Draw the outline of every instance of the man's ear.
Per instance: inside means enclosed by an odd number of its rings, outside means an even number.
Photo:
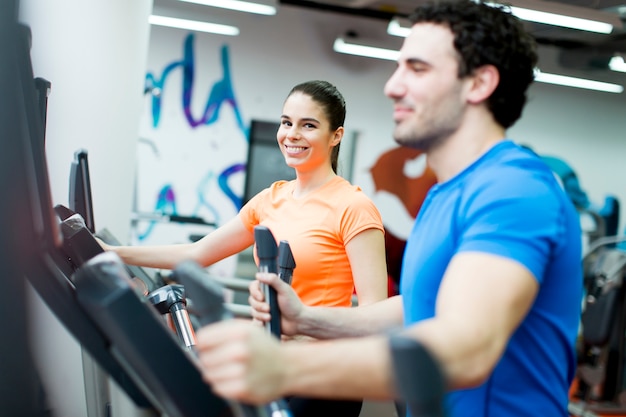
[[[471,83],[467,98],[468,102],[475,104],[482,102],[489,98],[498,86],[500,79],[498,69],[492,65],[485,65],[476,69],[471,77]]]

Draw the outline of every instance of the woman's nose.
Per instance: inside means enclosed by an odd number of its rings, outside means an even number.
[[[287,132],[287,137],[291,140],[296,140],[300,139],[301,136],[299,131],[300,130],[295,127],[291,127]]]

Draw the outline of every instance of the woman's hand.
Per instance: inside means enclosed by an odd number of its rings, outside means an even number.
[[[104,242],[103,240],[96,236],[94,236],[94,237],[97,242],[102,248],[105,251],[109,251],[111,250],[111,246]]]

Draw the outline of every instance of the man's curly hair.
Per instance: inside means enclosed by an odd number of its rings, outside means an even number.
[[[526,91],[534,79],[534,70],[538,59],[535,39],[524,29],[520,20],[511,14],[507,6],[503,5],[490,4],[469,0],[444,0],[430,2],[418,7],[408,18],[413,23],[432,23],[445,25],[452,31],[454,38],[454,45],[459,57],[459,78],[470,75],[478,68],[485,65],[492,65],[498,69],[500,77],[499,85],[489,98],[487,103],[496,121],[505,128],[512,126],[520,117],[527,99]]]

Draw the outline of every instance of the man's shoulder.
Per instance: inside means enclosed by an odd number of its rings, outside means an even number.
[[[552,171],[543,160],[535,155],[515,145],[502,148],[490,155],[478,164],[472,174],[467,176],[467,184],[479,187],[487,185],[495,187],[501,186],[504,191],[514,192],[537,187],[543,188],[547,186],[551,189],[558,184]]]

